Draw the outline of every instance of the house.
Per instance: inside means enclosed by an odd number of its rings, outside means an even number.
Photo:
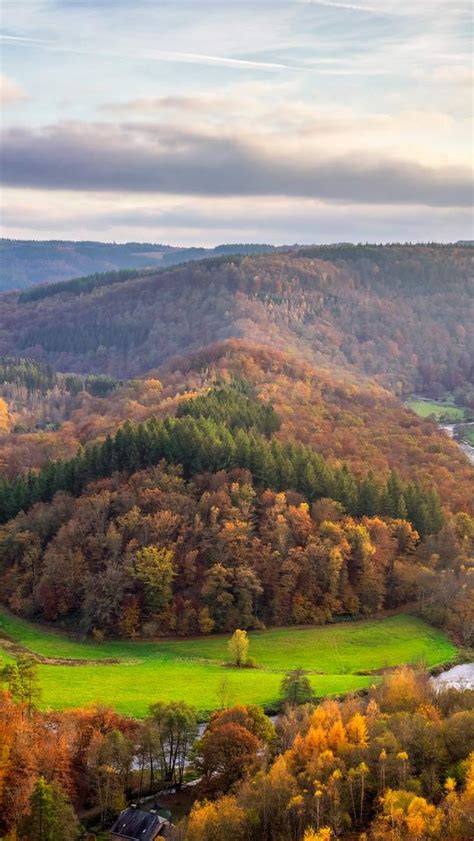
[[[160,816],[155,811],[145,812],[133,806],[122,811],[112,827],[110,837],[111,841],[155,841],[155,839],[167,838],[171,826],[169,821],[165,818]]]

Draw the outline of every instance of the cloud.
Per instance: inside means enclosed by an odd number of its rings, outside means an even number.
[[[447,65],[442,65],[436,68],[433,73],[433,77],[436,81],[450,84],[472,90],[473,76],[473,70],[471,65]]]
[[[386,112],[382,111],[363,114],[351,107],[319,107],[300,98],[295,90],[290,102],[288,91],[259,92],[246,85],[233,84],[215,94],[203,92],[140,98],[102,104],[97,110],[108,118],[121,114],[123,119],[163,121],[180,127],[192,125],[194,133],[223,132],[227,135],[249,136],[252,126],[252,141],[262,147],[280,148],[284,145],[300,158],[305,148],[305,154],[324,156],[329,148],[333,155],[350,153],[358,158],[374,153],[379,157],[400,157],[400,150],[405,148],[409,137],[411,159],[421,161],[427,166],[447,165],[447,150],[451,151],[451,158],[468,166],[471,159],[470,121],[459,116],[455,120],[448,103],[442,111],[431,108],[404,108]]]
[[[177,94],[154,97],[141,97],[127,101],[104,103],[98,110],[111,113],[132,112],[147,114],[162,111],[176,111],[186,113],[200,113],[214,111],[234,112],[248,105],[254,104],[255,100],[248,98],[246,101],[240,96],[237,103],[232,97],[223,95],[183,95]]]
[[[23,88],[13,80],[0,73],[0,103],[3,107],[25,100],[29,98]]]
[[[4,235],[16,238],[51,238],[162,242],[178,245],[214,245],[220,242],[261,241],[285,244],[296,242],[365,241],[451,241],[470,237],[470,209],[436,208],[422,208],[415,206],[389,206],[345,205],[298,198],[222,198],[120,195],[111,203],[109,194],[83,194],[61,191],[56,192],[6,189]]]
[[[9,186],[76,190],[214,196],[286,196],[374,204],[412,204],[443,207],[470,206],[472,199],[469,172],[448,166],[431,168],[416,162],[369,152],[341,152],[335,156],[306,144],[300,148],[274,135],[254,140],[251,135],[241,133],[225,134],[221,131],[198,131],[173,125],[84,123],[58,123],[46,129],[12,128],[4,132],[1,176],[3,183]]]

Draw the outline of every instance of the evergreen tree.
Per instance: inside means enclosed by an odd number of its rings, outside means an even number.
[[[218,396],[211,390],[208,394],[182,404],[176,416],[159,421],[153,418],[139,425],[126,421],[113,437],[109,436],[102,444],[79,450],[70,461],[47,462],[37,473],[31,472],[10,482],[5,478],[0,478],[0,522],[4,522],[40,501],[49,502],[59,490],[78,495],[83,492],[88,482],[112,475],[116,470],[131,473],[157,464],[164,459],[169,463],[182,465],[184,475],[187,479],[200,472],[216,472],[238,467],[250,470],[257,486],[279,491],[294,490],[304,494],[310,502],[325,497],[340,502],[348,514],[373,516],[379,514],[397,518],[408,517],[422,536],[439,531],[443,522],[441,505],[436,491],[425,491],[415,484],[405,489],[394,470],[390,474],[385,487],[381,492],[372,472],[358,483],[347,467],[333,468],[320,456],[309,448],[296,442],[283,443],[277,439],[265,437],[277,426],[277,418],[270,406],[261,403],[230,387],[218,390]]]
[[[357,514],[360,516],[366,515],[372,518],[380,509],[380,492],[372,472],[370,470],[366,477],[360,484],[358,489],[357,508]]]
[[[42,776],[37,781],[30,799],[30,811],[23,823],[22,837],[27,841],[77,841],[79,830],[79,823],[69,800],[60,786],[48,784]]]
[[[32,656],[22,655],[13,663],[7,664],[0,673],[0,678],[6,683],[13,698],[26,706],[29,717],[40,699],[41,693],[39,681],[38,666],[36,662]]]
[[[283,679],[281,685],[281,693],[284,702],[291,705],[298,705],[312,702],[314,698],[312,687],[306,672],[302,669],[296,669],[287,673]]]

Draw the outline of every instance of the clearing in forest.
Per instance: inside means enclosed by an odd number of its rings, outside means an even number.
[[[301,667],[308,670],[315,693],[319,696],[336,695],[365,688],[377,680],[377,672],[400,664],[422,662],[429,668],[449,661],[456,656],[456,648],[442,632],[411,615],[400,614],[376,620],[343,623],[321,627],[288,627],[250,633],[250,653],[259,666],[255,670],[226,667],[228,636],[222,635],[189,639],[148,641],[80,641],[0,612],[0,660],[24,648],[38,656],[44,706],[59,709],[77,707],[98,702],[112,706],[119,712],[136,717],[144,717],[150,704],[159,700],[183,700],[193,705],[204,714],[224,703],[257,703],[269,708],[278,701],[280,684],[285,671]],[[2,651],[2,636],[6,641]]]

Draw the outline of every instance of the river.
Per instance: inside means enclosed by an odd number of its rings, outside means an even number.
[[[459,689],[474,689],[474,663],[468,663],[456,666],[436,676],[431,678],[432,683],[437,690],[453,687]],[[470,461],[474,464],[474,447],[459,439],[456,433],[460,426],[473,426],[474,422],[459,424],[440,424],[440,428],[444,430],[459,446],[467,456]]]
[[[467,456],[470,462],[474,464],[474,447],[466,442],[459,439],[457,434],[460,427],[467,426],[474,426],[474,422],[467,422],[459,424],[440,424],[440,428],[447,433],[449,437],[456,441],[460,447]]]
[[[474,689],[474,663],[465,663],[467,664],[458,665],[430,679],[436,690],[440,690],[452,687],[459,689]]]

